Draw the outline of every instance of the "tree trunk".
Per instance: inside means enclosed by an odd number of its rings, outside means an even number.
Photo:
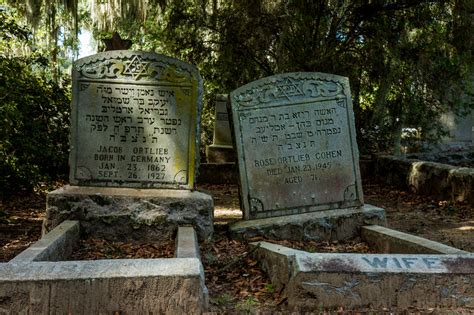
[[[393,145],[394,155],[396,156],[400,156],[401,154],[401,139],[403,123],[401,118],[394,124],[393,129],[392,135],[393,139]]]
[[[393,79],[390,70],[388,70],[387,75],[380,80],[379,88],[376,93],[375,99],[375,103],[374,114],[372,120],[372,124],[381,126],[383,121],[386,104],[387,99],[392,85]]]

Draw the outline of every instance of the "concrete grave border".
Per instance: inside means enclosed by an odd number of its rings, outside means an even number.
[[[361,238],[372,247],[381,252],[388,253],[421,254],[450,254],[459,255],[470,254],[469,252],[445,245],[441,243],[433,241],[427,239],[377,225],[370,226],[363,226],[361,230]]]
[[[385,183],[415,190],[418,194],[432,195],[437,197],[467,202],[474,207],[474,168],[459,167],[451,165],[393,156],[378,155],[375,160],[375,174],[384,174],[384,176],[377,176],[385,182]]]
[[[199,250],[196,233],[192,227],[178,227],[176,258],[146,259],[127,259],[84,261],[57,261],[67,257],[72,251],[74,243],[79,241],[79,221],[65,221],[29,248],[7,263],[0,264],[0,313],[29,313],[33,314],[54,313],[92,314],[121,312],[119,313],[199,314],[206,310],[208,305],[208,293],[205,283],[203,267],[199,257]]]
[[[410,250],[413,254],[390,254],[310,253],[266,242],[251,243],[252,247],[261,244],[254,254],[268,275],[276,291],[282,291],[291,311],[308,311],[327,308],[332,309],[342,306],[347,310],[353,308],[371,308],[375,310],[385,309],[393,311],[406,309],[410,307],[429,308],[437,307],[444,308],[452,308],[459,307],[474,308],[474,255],[431,241],[381,227],[363,227],[363,237],[369,237],[373,240],[383,235],[383,240],[375,240],[376,245],[383,245],[383,242],[396,243],[403,239],[405,245],[411,242]],[[382,247],[391,251],[399,247]],[[423,253],[418,255],[418,250]]]

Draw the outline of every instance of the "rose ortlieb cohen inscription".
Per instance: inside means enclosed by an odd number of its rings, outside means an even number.
[[[196,153],[199,147],[199,121],[201,105],[202,81],[196,67],[177,60],[154,53],[127,51],[114,51],[99,54],[81,59],[75,63],[73,71],[73,89],[71,143],[71,165],[70,182],[75,185],[165,188],[193,188],[197,161]]]
[[[241,199],[246,219],[262,218],[330,209],[344,208],[363,205],[363,197],[358,162],[358,151],[356,142],[354,121],[349,83],[347,78],[323,73],[288,73],[265,78],[246,85],[231,93],[231,102],[241,182]]]

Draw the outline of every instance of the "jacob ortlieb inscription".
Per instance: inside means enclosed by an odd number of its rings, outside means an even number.
[[[77,185],[168,188],[193,188],[197,161],[196,152],[199,147],[199,118],[201,106],[202,80],[195,67],[177,60],[153,53],[126,51],[103,52],[80,60],[73,67],[73,91],[71,141],[71,183]]]
[[[358,151],[355,139],[355,130],[351,98],[348,79],[343,77],[319,73],[288,73],[265,78],[246,85],[231,93],[232,112],[235,131],[241,181],[241,198],[246,219],[259,218],[364,205],[358,164]]]

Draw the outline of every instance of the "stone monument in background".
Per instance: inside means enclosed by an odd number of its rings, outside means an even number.
[[[265,78],[243,86],[231,93],[232,116],[236,141],[240,178],[240,198],[245,220],[232,225],[232,231],[249,236],[261,235],[268,238],[299,239],[319,239],[324,238],[337,239],[355,236],[362,224],[371,223],[384,224],[384,210],[364,204],[359,167],[359,160],[351,97],[348,79],[340,76],[318,73],[288,73]]]
[[[48,194],[47,213],[43,231],[47,231],[66,219],[79,219],[86,231],[112,238],[128,236],[142,238],[170,237],[179,225],[194,225],[201,239],[207,237],[212,233],[213,204],[210,196],[194,191],[196,174],[199,163],[200,115],[202,104],[202,81],[197,69],[193,66],[172,58],[153,53],[122,50],[101,53],[78,60],[73,67],[73,90],[71,120],[70,185]]]
[[[230,126],[229,121],[229,116],[227,110],[228,94],[217,94],[215,100],[215,121],[213,137],[213,144],[206,148],[207,163],[228,163],[235,162],[235,151],[233,146]]]

